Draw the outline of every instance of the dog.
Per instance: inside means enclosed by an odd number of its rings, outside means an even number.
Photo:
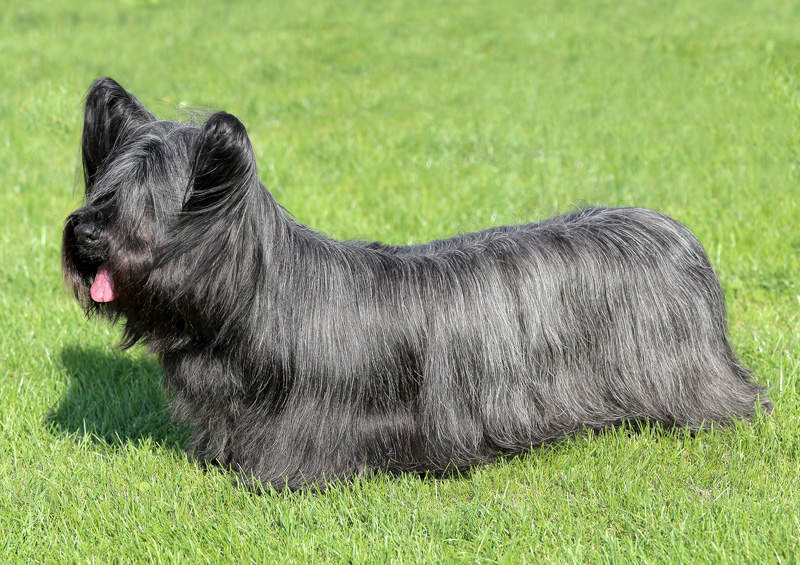
[[[159,120],[116,81],[104,77],[92,83],[86,99],[82,146],[86,202],[64,222],[62,260],[65,279],[87,311],[124,323],[123,347],[143,341],[159,358],[174,415],[192,430],[188,452],[202,462],[224,467],[258,484],[296,489],[376,472],[437,474],[463,470],[505,454],[517,454],[577,432],[639,421],[692,430],[743,420],[772,407],[765,391],[737,360],[729,346],[722,289],[700,242],[684,225],[658,212],[637,208],[587,208],[538,223],[498,227],[414,246],[335,240],[296,222],[260,182],[253,150],[244,126],[233,114],[214,113],[201,126]]]

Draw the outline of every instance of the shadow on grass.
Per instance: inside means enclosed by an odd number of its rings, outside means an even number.
[[[161,382],[160,368],[153,358],[137,358],[128,352],[103,350],[99,347],[66,346],[61,353],[61,360],[69,379],[67,391],[58,404],[47,414],[47,420],[55,430],[109,446],[149,439],[159,445],[179,450],[188,442],[188,431],[172,422],[166,397]]]

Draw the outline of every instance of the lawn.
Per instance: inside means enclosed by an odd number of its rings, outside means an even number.
[[[0,18],[0,561],[375,562],[796,562],[800,553],[800,29],[800,6],[795,2],[429,2],[319,3],[287,8],[286,2],[59,2],[9,4]],[[59,251],[62,221],[80,202],[82,188],[78,173],[82,97],[93,78],[112,75],[164,119],[189,119],[195,113],[223,109],[238,115],[249,128],[264,184],[300,221],[336,237],[414,243],[505,223],[539,220],[584,204],[633,205],[658,209],[686,223],[703,242],[725,289],[732,344],[743,361],[770,390],[777,409],[751,424],[694,435],[657,429],[587,434],[450,479],[379,476],[351,485],[337,485],[324,495],[306,492],[254,494],[238,488],[222,473],[204,471],[181,451],[188,433],[170,421],[156,361],[142,349],[118,350],[119,330],[99,321],[87,321],[61,282]]]

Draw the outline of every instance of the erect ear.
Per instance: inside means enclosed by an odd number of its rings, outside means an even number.
[[[124,140],[126,136],[143,124],[156,119],[136,98],[111,78],[105,77],[96,80],[90,87],[86,98],[84,124],[82,139],[82,150],[85,186],[88,192],[95,183],[100,168],[113,149]]]
[[[223,112],[219,112],[212,115],[204,124],[196,146],[192,179],[184,204],[184,211],[193,212],[208,210],[231,206],[243,201],[249,189],[258,183],[256,160],[244,125],[233,115]]]

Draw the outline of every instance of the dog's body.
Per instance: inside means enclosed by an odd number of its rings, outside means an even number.
[[[412,247],[331,240],[293,221],[261,184],[245,129],[232,115],[215,114],[201,127],[157,121],[135,98],[110,79],[100,79],[89,90],[83,139],[87,203],[68,218],[64,233],[64,270],[86,308],[126,318],[126,345],[143,338],[161,356],[173,409],[193,430],[191,450],[198,458],[232,467],[278,487],[318,484],[372,470],[435,472],[464,468],[504,453],[516,453],[584,428],[600,428],[626,421],[650,421],[687,428],[752,416],[758,404],[769,409],[769,400],[730,351],[722,290],[699,241],[680,223],[653,211],[631,208],[583,210],[537,224],[497,228]]]

